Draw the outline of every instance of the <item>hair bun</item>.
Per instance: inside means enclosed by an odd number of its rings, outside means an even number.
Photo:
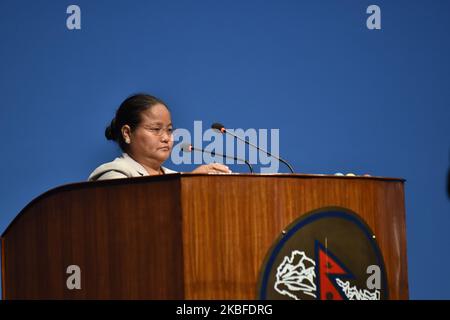
[[[110,124],[105,130],[105,136],[107,140],[116,140],[116,129],[115,118],[113,118]]]

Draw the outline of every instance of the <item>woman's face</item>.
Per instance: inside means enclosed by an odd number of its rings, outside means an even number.
[[[141,122],[130,134],[130,138],[129,151],[134,157],[140,160],[163,163],[170,155],[173,146],[172,125],[170,112],[168,110],[163,104],[157,104],[141,113]]]

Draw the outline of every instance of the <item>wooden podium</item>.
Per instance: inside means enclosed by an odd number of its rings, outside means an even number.
[[[222,175],[170,174],[170,175],[79,183],[62,186],[49,191],[36,198],[23,209],[2,235],[2,285],[3,299],[258,299],[257,288],[261,268],[271,246],[286,226],[303,214],[322,207],[341,207],[357,212],[372,230],[384,257],[390,299],[408,299],[408,293],[403,180],[390,178],[329,176],[325,175],[252,175],[240,174]],[[81,273],[81,289],[69,290],[67,286],[67,267],[77,265]]]

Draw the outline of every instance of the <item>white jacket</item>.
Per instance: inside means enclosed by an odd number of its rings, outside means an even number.
[[[112,161],[101,165],[94,170],[90,175],[88,179],[90,181],[125,178],[145,176],[149,176],[149,175],[145,168],[141,164],[137,162],[126,153],[123,153],[121,157],[119,157]],[[178,172],[165,168],[166,167],[161,167],[165,174],[176,173]]]

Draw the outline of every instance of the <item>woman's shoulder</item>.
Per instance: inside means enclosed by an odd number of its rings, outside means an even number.
[[[147,176],[148,174],[144,167],[134,160],[128,154],[124,153],[121,157],[119,157],[112,161],[101,165],[96,168],[89,176],[88,181],[125,178]],[[177,173],[176,171],[163,167],[162,168],[165,174]]]
[[[110,179],[124,178],[140,176],[144,175],[134,168],[124,157],[118,157],[112,161],[101,165],[96,168],[89,176],[88,180],[91,181]]]

